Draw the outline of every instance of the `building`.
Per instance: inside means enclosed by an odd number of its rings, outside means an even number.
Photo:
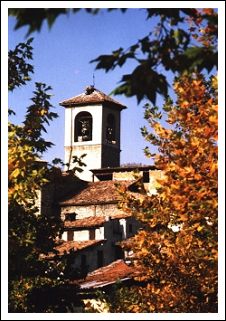
[[[91,169],[98,169],[108,167],[120,166],[120,113],[126,107],[92,86],[87,86],[85,92],[79,95],[65,100],[59,104],[65,108],[65,163],[69,163],[69,170],[73,165],[73,156],[79,157],[86,154],[84,161],[87,166],[79,177],[84,180],[90,181],[92,177]]]
[[[142,225],[131,214],[125,213],[119,206],[122,197],[117,189],[122,188],[131,194],[138,195],[154,192],[156,177],[159,173],[154,166],[120,167],[120,114],[126,107],[92,86],[88,86],[83,94],[64,100],[59,104],[65,108],[65,163],[68,163],[69,172],[66,172],[48,186],[42,197],[41,205],[45,211],[54,210],[61,218],[64,229],[61,239],[55,249],[60,257],[67,257],[70,264],[72,277],[83,277],[88,273],[109,265],[114,268],[114,261],[125,259],[125,255],[118,243],[134,235]],[[79,173],[79,178],[74,177],[70,171],[73,167],[73,157],[80,157],[86,153],[84,161],[87,165],[82,173]],[[44,258],[53,259],[56,254],[50,253]],[[137,170],[136,176],[134,170]]]

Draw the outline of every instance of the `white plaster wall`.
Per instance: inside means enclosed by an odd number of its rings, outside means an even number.
[[[125,239],[127,236],[127,227],[126,229],[127,225],[127,220],[125,219],[121,219],[120,218],[119,223],[121,227],[122,233],[122,239]]]
[[[101,168],[102,148],[102,120],[103,108],[101,104],[98,105],[90,105],[77,107],[65,108],[65,163],[69,163],[71,151],[70,149],[72,146],[72,155],[79,157],[84,154],[87,154],[83,161],[87,166],[83,168],[83,173],[78,173],[78,177],[84,180],[88,181],[92,181],[92,174],[89,169],[97,169]],[[92,137],[92,141],[80,142],[74,142],[74,122],[76,115],[81,112],[89,112],[92,116],[93,120]],[[70,164],[70,170],[73,166],[73,164]],[[71,162],[72,158],[71,156]]]
[[[90,239],[89,236],[89,229],[86,229],[82,230],[76,230],[72,233],[74,233],[73,240],[76,241],[86,241]],[[103,227],[102,227],[95,229],[95,239],[98,240],[104,239],[104,231]],[[67,241],[67,231],[64,231],[62,235],[62,240]]]
[[[89,230],[81,230],[77,231],[74,231],[74,241],[84,241],[89,240]]]
[[[64,220],[65,218],[65,214],[68,213],[75,212],[77,214],[76,219],[80,219],[85,218],[91,216],[95,216],[95,206],[91,205],[92,206],[70,206],[62,207],[61,210],[61,219]]]
[[[67,241],[67,231],[64,231],[61,238],[63,239],[61,240]]]
[[[73,127],[73,123],[71,121],[73,113],[73,108],[65,108],[65,117],[64,134],[64,142],[65,146],[70,146],[71,144],[71,140],[73,140],[73,135],[72,137],[71,132]]]
[[[119,209],[118,210],[117,203],[114,204],[107,204],[97,205],[95,211],[96,211],[96,215],[101,216],[110,216],[114,214],[119,214],[123,211]]]
[[[98,240],[104,239],[104,226],[101,227],[97,228],[96,227],[95,234],[95,239]]]
[[[93,179],[93,175],[90,169],[97,169],[101,168],[102,150],[102,146],[99,144],[89,144],[88,146],[88,141],[86,145],[84,141],[83,145],[72,146],[72,152],[69,147],[65,147],[65,163],[70,163],[70,169],[71,169],[76,165],[77,167],[77,164],[73,164],[72,162],[73,158],[71,157],[76,156],[79,158],[83,155],[87,155],[82,158],[82,163],[83,161],[86,165],[87,166],[81,168],[84,170],[80,173],[76,171],[76,175],[82,180],[91,182]]]
[[[75,146],[84,145],[101,144],[102,132],[101,123],[102,125],[102,118],[103,108],[101,104],[97,105],[91,105],[76,107],[65,108],[65,146],[71,146],[71,142],[72,140],[72,145]],[[83,143],[79,142],[74,142],[74,120],[76,116],[76,115],[81,112],[88,112],[92,115],[93,119],[93,124],[92,141],[84,142]]]
[[[37,198],[36,196],[35,201],[34,207],[37,207],[37,210],[36,215],[40,215],[41,213],[41,209],[42,211],[41,207],[42,195],[42,191],[40,190],[36,190],[36,194]]]
[[[61,217],[63,221],[65,218],[65,213],[69,213],[74,212],[77,214],[76,219],[80,219],[92,216],[110,216],[114,214],[118,214],[122,213],[122,210],[118,209],[117,204],[104,204],[100,205],[96,205],[78,206],[69,206],[61,207]]]

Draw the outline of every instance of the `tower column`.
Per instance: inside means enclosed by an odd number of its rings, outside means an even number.
[[[65,163],[69,163],[69,169],[71,169],[77,164],[73,164],[73,156],[81,157],[82,155],[87,154],[82,160],[86,165],[81,173],[77,173],[82,180],[92,181],[92,176],[91,169],[98,169],[106,167],[115,167],[120,165],[120,116],[121,110],[127,108],[92,86],[88,86],[83,94],[71,98],[63,101],[59,104],[65,107]]]

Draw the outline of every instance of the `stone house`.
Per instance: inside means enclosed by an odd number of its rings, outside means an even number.
[[[100,91],[91,86],[86,88],[85,93],[65,100],[59,104],[65,108],[65,163],[68,163],[69,172],[62,174],[42,190],[40,203],[41,212],[51,211],[59,215],[63,223],[63,233],[56,248],[59,256],[67,256],[70,260],[71,268],[85,274],[108,265],[119,259],[124,259],[125,254],[119,246],[119,242],[133,236],[142,225],[129,214],[122,211],[118,205],[121,199],[118,189],[118,185],[122,186],[130,193],[153,193],[155,189],[154,183],[159,173],[154,166],[120,167],[120,114],[126,107]],[[79,177],[75,178],[70,172],[73,167],[73,156],[79,157],[85,153],[84,161],[87,165],[82,173],[79,173]],[[52,259],[55,255],[51,253],[45,258]],[[140,171],[134,176],[134,169]]]
[[[120,258],[124,257],[122,250],[116,243],[134,235],[140,224],[132,217],[118,208],[118,203],[120,198],[115,185],[115,181],[100,181],[98,182],[92,182],[88,183],[87,187],[74,195],[66,198],[59,203],[61,210],[61,217],[64,222],[64,231],[62,235],[62,239],[67,245],[67,242],[77,242],[98,241],[98,247],[92,248],[86,248],[86,251],[81,251],[75,255],[75,260],[73,264],[75,268],[81,268],[87,265],[89,272],[102,266],[107,265]],[[120,182],[130,190],[134,190],[134,182],[130,181],[124,181]]]

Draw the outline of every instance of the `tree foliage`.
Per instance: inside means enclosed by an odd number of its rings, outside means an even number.
[[[33,67],[28,61],[32,59],[32,48],[31,43],[33,40],[33,38],[30,38],[27,42],[23,43],[19,43],[14,50],[9,50],[8,57],[8,66],[9,70],[8,77],[8,87],[10,91],[13,91],[15,88],[26,84],[26,82],[30,80],[30,74],[33,73]]]
[[[121,85],[116,88],[113,92],[115,94],[123,94],[129,97],[136,96],[139,103],[145,97],[155,104],[157,94],[167,97],[168,92],[169,82],[165,75],[166,71],[170,71],[181,74],[185,72],[198,71],[205,69],[209,72],[217,65],[217,51],[216,47],[217,31],[217,14],[211,9],[206,10],[186,9],[146,9],[147,19],[158,18],[158,22],[155,28],[147,35],[131,46],[126,50],[121,47],[110,54],[102,55],[91,61],[97,63],[96,69],[103,69],[107,71],[123,66],[129,59],[134,61],[137,65],[131,74],[124,75],[121,80]],[[200,32],[205,33],[206,27],[211,34],[211,45],[203,39],[202,43],[195,40]]]
[[[36,83],[36,89],[32,101],[32,105],[28,107],[23,125],[16,125],[9,121],[8,134],[8,171],[9,177],[8,184],[9,228],[8,232],[9,244],[9,258],[8,262],[9,272],[9,306],[10,312],[26,312],[26,298],[20,304],[20,299],[26,291],[27,284],[33,284],[34,288],[38,282],[40,286],[46,283],[52,283],[51,278],[46,281],[42,276],[48,265],[38,259],[41,252],[46,252],[52,248],[61,231],[60,219],[54,216],[38,215],[38,210],[36,206],[37,193],[48,180],[49,170],[46,166],[40,166],[39,159],[45,150],[52,145],[42,137],[42,133],[46,131],[45,126],[50,121],[58,116],[57,114],[51,111],[50,96],[49,91],[51,88],[42,83]],[[24,84],[30,79],[30,74],[33,73],[33,67],[30,63],[32,56],[32,38],[25,43],[21,43],[17,45],[15,49],[9,51],[9,90],[12,91]],[[27,282],[20,281],[24,278],[29,278]],[[10,114],[14,113],[11,108]]]
[[[111,312],[217,312],[217,87],[217,77],[207,81],[201,73],[203,70],[208,72],[217,67],[217,13],[212,9],[146,9],[148,19],[158,16],[158,22],[155,30],[126,50],[120,48],[107,55],[102,55],[92,61],[97,63],[97,69],[108,71],[122,66],[130,59],[136,61],[137,65],[132,73],[123,76],[121,85],[114,90],[114,94],[124,94],[129,97],[136,95],[138,102],[147,97],[154,105],[157,93],[167,97],[169,83],[161,69],[181,75],[174,81],[174,89],[178,99],[175,103],[167,98],[162,112],[155,106],[146,105],[145,117],[148,121],[153,131],[143,127],[141,132],[147,141],[158,148],[159,153],[154,155],[146,148],[147,157],[155,157],[155,165],[164,174],[159,182],[158,195],[146,195],[139,198],[125,195],[124,210],[130,212],[143,223],[144,228],[128,243],[122,243],[123,247],[134,250],[133,265],[143,271],[136,279],[141,285],[135,285],[129,289],[122,288],[117,291],[114,302],[110,302]],[[50,119],[55,117],[50,111],[48,87],[39,83],[23,126],[9,125],[9,171],[10,231],[9,240],[12,262],[11,268],[20,254],[23,261],[17,266],[19,272],[11,274],[23,276],[23,267],[35,258],[40,249],[37,245],[37,228],[33,205],[30,199],[34,199],[35,189],[44,183],[43,179],[44,169],[34,169],[32,165],[36,156],[41,154],[50,145],[41,139],[41,133]],[[50,26],[59,14],[66,13],[67,9],[39,9],[43,12],[28,9],[37,15],[35,24],[24,9],[13,9],[10,13],[17,17],[17,28],[23,25],[30,26],[29,33],[39,29],[46,18]],[[14,73],[9,88],[13,89],[27,81],[29,72],[33,70],[19,55],[29,58],[30,43],[24,46],[19,46],[15,52],[17,68],[12,68]],[[17,228],[23,219],[23,229]],[[25,50],[24,56],[20,50]],[[16,169],[22,168],[22,173]],[[96,9],[90,12],[97,13]]]
[[[57,262],[47,262],[41,258],[41,254],[46,254],[53,249],[62,232],[63,225],[58,213],[51,210],[39,213],[37,205],[38,195],[44,186],[51,181],[56,181],[62,178],[62,171],[54,166],[60,163],[64,165],[61,160],[55,159],[52,166],[40,160],[45,151],[53,145],[42,137],[46,131],[46,126],[59,115],[52,111],[53,107],[50,102],[51,96],[50,91],[51,87],[37,81],[31,100],[31,105],[27,107],[25,118],[21,125],[16,125],[9,121],[8,128],[8,172],[9,176],[8,183],[9,228],[8,232],[9,252],[8,262],[9,274],[9,312],[52,312],[58,309],[65,309],[61,304],[66,302],[62,295],[68,295],[67,290],[62,287],[67,277],[65,273],[67,266],[66,261]],[[15,49],[9,51],[9,78],[8,89],[13,92],[16,88],[26,84],[33,72],[33,67],[30,63],[32,56],[32,38],[25,43],[18,44]],[[74,162],[75,167],[69,171],[75,176],[77,171],[82,171],[81,166],[85,165],[82,161],[83,156],[79,158],[75,157]],[[54,299],[48,301],[38,300],[40,293],[46,296],[51,295]],[[9,114],[15,114],[11,108]]]
[[[158,94],[166,97],[168,93],[169,81],[165,75],[166,70],[175,73],[180,73],[206,70],[209,72],[215,67],[217,67],[217,34],[218,14],[212,9],[171,8],[151,8],[145,9],[148,20],[157,19],[156,25],[148,34],[126,49],[122,47],[115,49],[112,53],[102,54],[90,62],[96,63],[96,69],[101,69],[107,72],[116,68],[125,65],[128,60],[134,61],[136,66],[130,74],[122,75],[121,83],[117,88],[113,90],[112,94],[123,94],[128,97],[136,96],[139,103],[144,98],[149,99],[154,105]],[[9,13],[15,16],[17,20],[16,29],[25,25],[29,26],[29,33],[40,29],[43,22],[46,20],[50,26],[60,14],[79,11],[81,9],[10,9]],[[101,9],[84,9],[91,14],[97,14]],[[208,39],[204,36],[208,31]],[[128,9],[118,9],[124,12]],[[115,9],[107,9],[110,11]]]
[[[144,224],[144,229],[137,234],[129,243],[125,242],[122,246],[133,250],[134,254],[133,261],[134,266],[142,267],[142,272],[136,280],[145,283],[145,286],[135,287],[129,290],[121,289],[118,297],[122,298],[114,312],[217,312],[217,229],[218,225],[217,210],[218,203],[217,198],[218,183],[217,170],[217,81],[215,77],[207,82],[201,74],[194,74],[176,79],[174,86],[177,97],[175,105],[169,98],[163,107],[166,120],[165,126],[159,120],[164,115],[155,107],[147,106],[145,116],[153,130],[150,134],[146,127],[142,131],[146,140],[157,147],[159,152],[155,157],[155,165],[164,175],[157,181],[160,185],[157,195],[149,195],[138,198],[128,196],[125,205],[125,210],[131,213]]]
[[[15,30],[16,30],[24,26],[28,26],[29,28],[27,34],[28,37],[32,32],[39,31],[40,31],[44,21],[46,21],[49,27],[50,28],[51,28],[56,19],[59,15],[68,15],[71,11],[74,12],[74,13],[82,9],[76,8],[71,9],[63,8],[35,8],[37,9],[31,8],[11,8],[13,9],[9,9],[9,14],[16,17],[17,21],[17,22],[15,26]],[[95,14],[100,10],[98,9],[85,9],[86,11],[90,13]]]

